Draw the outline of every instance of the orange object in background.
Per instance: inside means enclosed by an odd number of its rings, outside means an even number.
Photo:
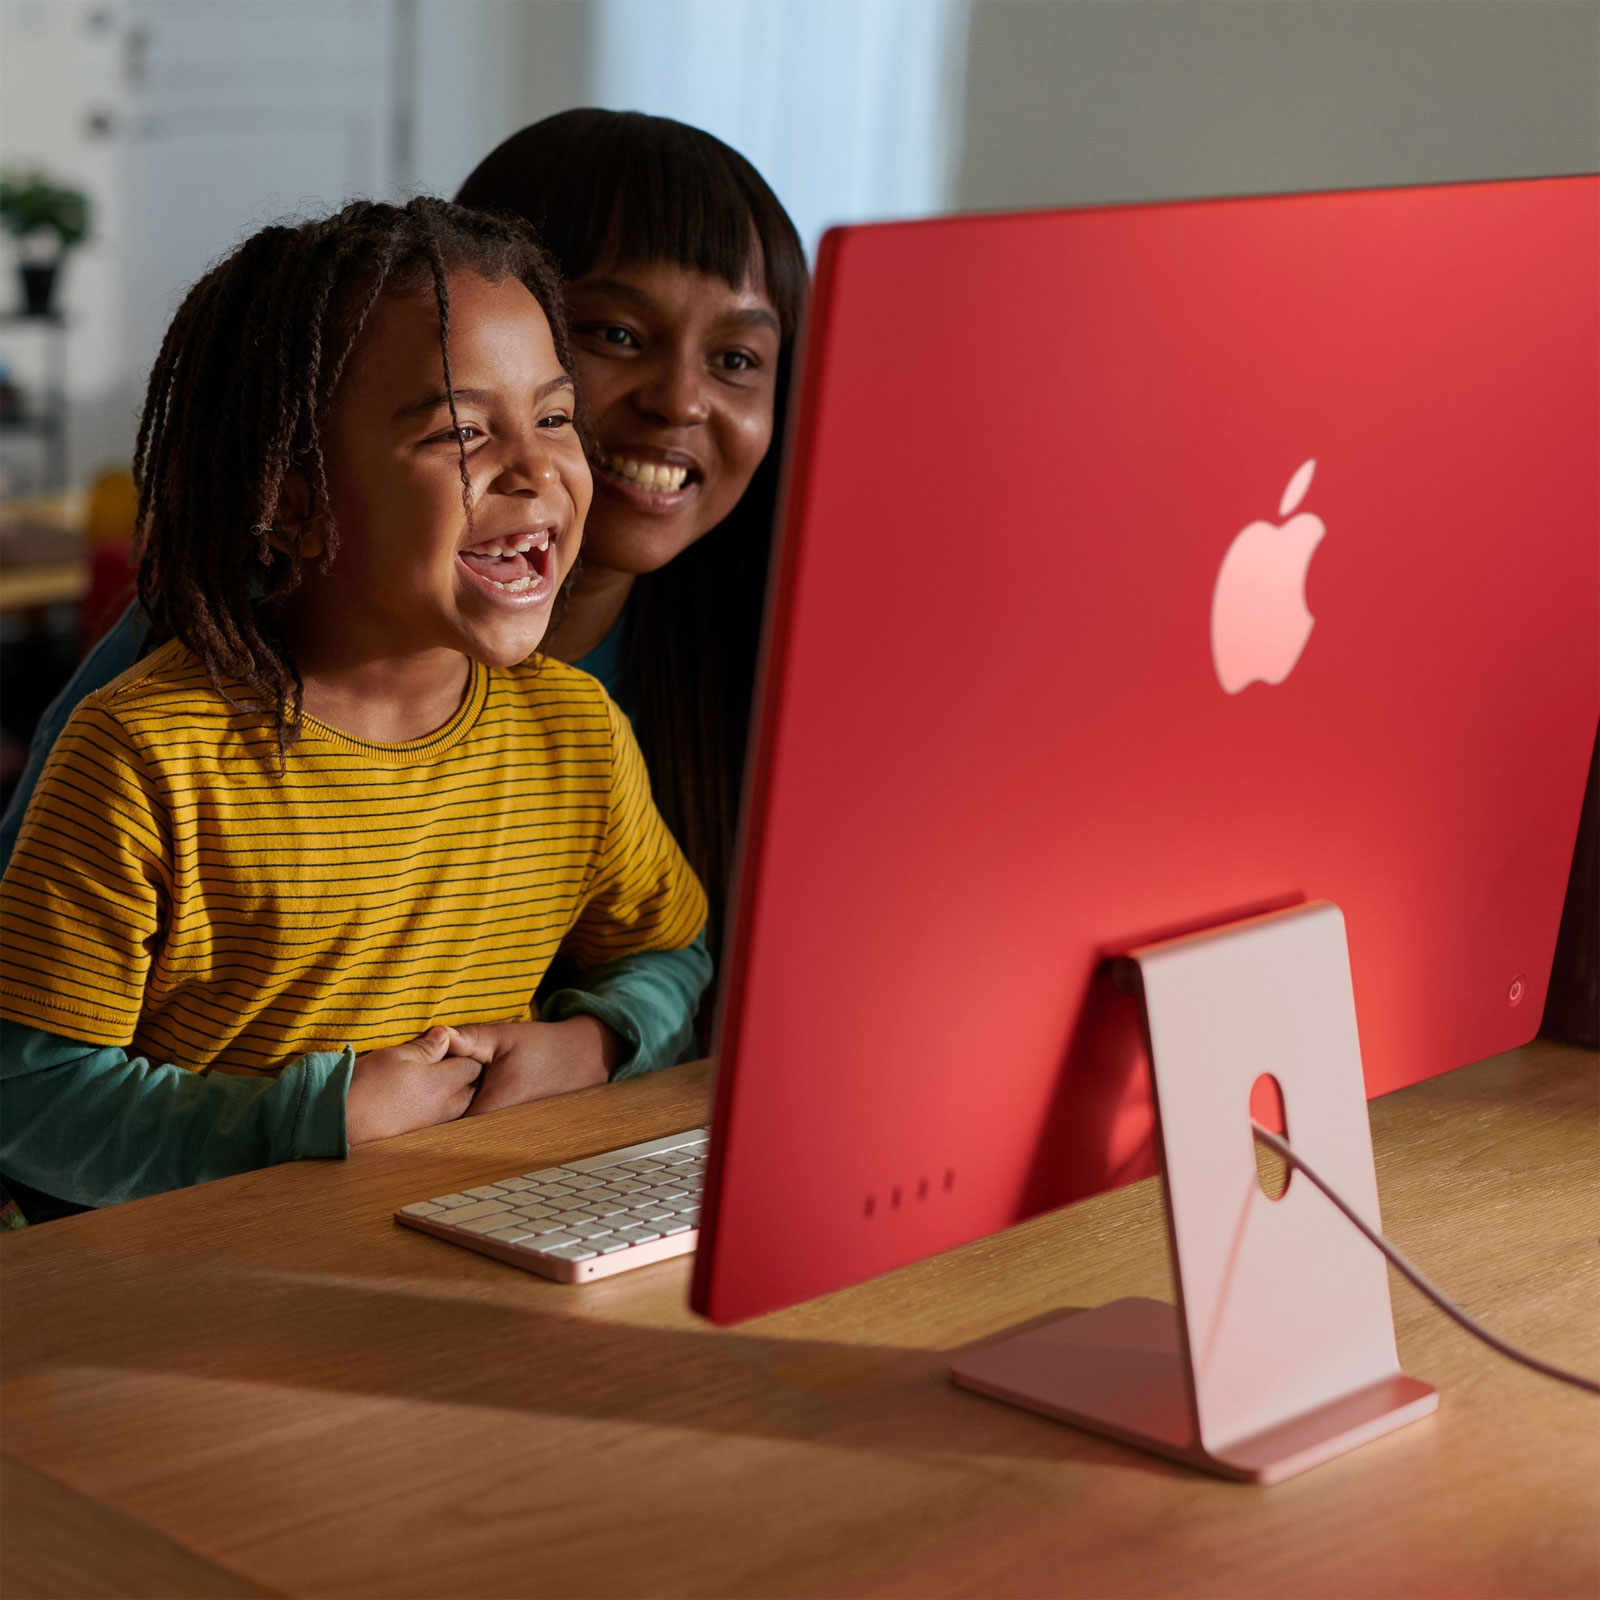
[[[135,572],[133,546],[139,496],[131,475],[123,470],[102,471],[90,491],[83,533],[89,556],[89,588],[79,604],[81,651],[85,655],[115,623],[134,593]]]

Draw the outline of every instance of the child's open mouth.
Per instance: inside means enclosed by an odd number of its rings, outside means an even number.
[[[555,535],[548,528],[514,536],[486,539],[458,552],[458,559],[479,582],[492,593],[509,598],[543,598],[552,591],[554,566],[553,545]]]

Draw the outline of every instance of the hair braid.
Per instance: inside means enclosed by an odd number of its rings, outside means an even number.
[[[464,442],[462,437],[451,371],[449,349],[449,325],[450,303],[447,275],[444,262],[435,240],[429,240],[428,256],[440,319],[440,349],[444,386],[452,428],[457,438],[459,475],[462,487],[462,502],[468,529],[473,528],[473,498]]]

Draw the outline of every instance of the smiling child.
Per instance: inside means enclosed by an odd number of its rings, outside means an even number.
[[[140,433],[141,602],[163,644],[73,713],[34,797],[0,892],[8,936],[0,968],[0,1159],[10,1180],[78,1204],[103,1204],[301,1155],[343,1155],[346,1146],[657,1066],[681,1051],[710,968],[701,942],[706,898],[658,815],[629,725],[592,677],[536,654],[576,556],[592,491],[555,278],[525,227],[420,199],[403,208],[358,204],[323,222],[256,234],[195,287],[178,312],[152,376]],[[534,1010],[533,995],[556,952],[582,977]]]

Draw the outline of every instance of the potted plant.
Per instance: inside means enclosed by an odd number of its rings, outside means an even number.
[[[7,171],[0,175],[0,226],[18,242],[25,314],[36,316],[48,315],[60,266],[66,256],[89,236],[91,210],[88,198],[81,190],[52,183],[43,173]]]

